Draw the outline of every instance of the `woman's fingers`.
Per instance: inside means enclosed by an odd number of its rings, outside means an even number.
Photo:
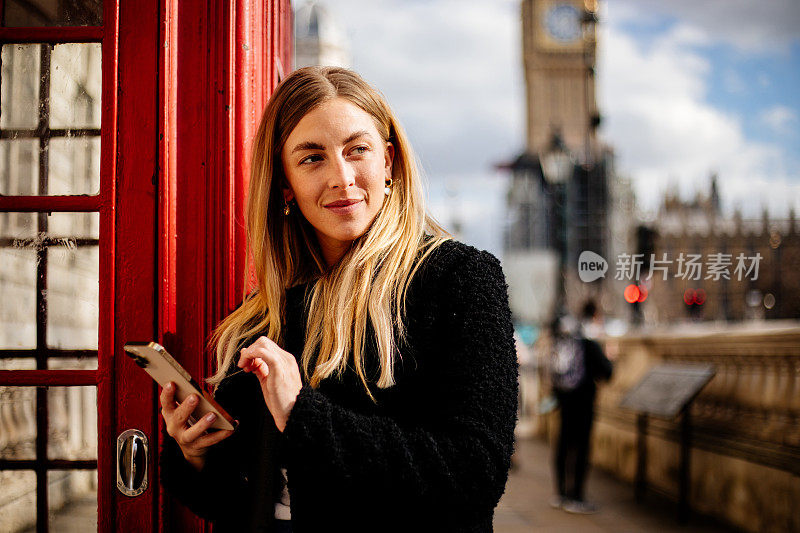
[[[200,402],[200,397],[196,394],[192,394],[176,407],[175,390],[175,384],[170,382],[164,388],[160,396],[161,411],[166,423],[167,433],[178,443],[185,458],[195,469],[202,470],[207,448],[223,440],[231,435],[234,431],[219,431],[208,433],[209,429],[216,419],[216,415],[212,413],[207,414],[192,425],[187,424],[191,415]]]
[[[267,342],[259,341],[241,351],[238,366],[247,372],[254,372],[261,382],[269,376],[271,369],[279,368],[280,361],[283,354],[279,347],[264,337]]]
[[[247,372],[252,372],[259,378],[265,402],[273,417],[279,430],[283,431],[289,413],[302,386],[302,381],[295,357],[266,337],[262,336],[249,346],[241,350],[239,359],[238,366]]]
[[[246,371],[255,374],[259,381],[262,382],[268,377],[270,372],[269,367],[263,360],[257,359],[253,363]]]
[[[250,373],[254,373],[259,380],[259,381],[263,381],[268,377],[269,373],[269,366],[261,359],[256,359],[251,362],[247,363],[242,367],[244,371]]]
[[[175,410],[173,414],[176,419],[185,423],[189,418],[199,403],[199,396],[196,394],[190,394]]]
[[[174,408],[171,413],[167,413],[165,409],[161,409],[166,421],[167,421],[167,430],[170,435],[174,437],[178,431],[186,426],[189,418],[199,402],[199,398],[196,394],[192,394],[183,401],[179,406]]]
[[[259,360],[266,362],[269,366],[274,367],[286,353],[275,344],[267,339],[267,342],[257,342],[248,347],[241,350],[238,366],[245,369],[249,367],[251,371],[255,369]]]
[[[191,426],[183,431],[181,438],[187,444],[191,443],[200,437],[209,429],[216,419],[216,415],[213,413],[208,413]]]
[[[234,432],[231,430],[221,430],[213,432],[198,437],[194,444],[200,448],[206,448],[211,446],[221,441],[230,436]]]
[[[175,386],[173,382],[168,382],[164,387],[160,395],[160,403],[162,408],[162,412],[166,415],[171,415],[175,408],[175,401],[174,394]]]

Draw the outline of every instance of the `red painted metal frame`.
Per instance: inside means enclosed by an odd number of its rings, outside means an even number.
[[[196,377],[210,374],[214,362],[204,349],[209,332],[240,300],[244,292],[244,209],[251,144],[263,107],[278,78],[291,69],[292,12],[289,0],[230,0],[125,2],[105,0],[103,28],[0,28],[0,42],[102,42],[101,190],[98,196],[0,197],[0,211],[98,211],[100,215],[100,281],[98,365],[97,371],[0,371],[0,385],[98,385],[98,531],[208,531],[208,526],[160,494],[155,444],[159,442],[156,386],[121,351],[125,341],[160,339]],[[149,488],[141,497],[129,498],[118,493],[115,482],[115,435],[133,426],[144,431],[151,440]],[[94,468],[94,461],[63,463],[64,468]]]
[[[277,78],[276,54],[280,51],[283,65],[291,65],[291,48],[285,46],[291,36],[291,9],[288,0],[210,0],[191,2],[168,0],[161,3],[159,82],[160,108],[158,213],[158,324],[159,340],[193,376],[206,377],[214,371],[214,360],[205,348],[211,330],[243,298],[245,253],[244,211],[251,143],[263,108]],[[161,500],[160,531],[208,531],[208,526],[164,493]]]
[[[48,470],[70,470],[75,469],[86,470],[90,469],[92,470],[97,469],[97,460],[77,460],[55,459],[48,459],[46,460],[0,460],[0,470],[34,470],[39,465],[36,463],[43,463]]]
[[[116,266],[116,222],[115,218],[117,173],[116,169],[117,139],[119,20],[118,0],[104,0],[102,38],[101,159],[100,163],[101,183],[99,198],[100,226],[100,257],[99,272],[101,288],[99,306],[97,392],[98,418],[98,532],[114,532],[116,491],[115,464],[116,447],[115,416],[117,409],[115,397],[116,378],[114,374],[115,348],[116,287],[117,283]],[[99,197],[73,197],[73,199],[88,202]]]
[[[104,40],[106,22],[103,27],[97,26],[55,27],[30,27],[0,28],[0,43],[10,42],[17,43],[39,43],[43,42],[58,43],[87,42],[99,42]],[[112,4],[116,2],[105,2]]]
[[[97,386],[98,418],[98,457],[96,461],[45,460],[46,468],[98,469],[98,530],[104,532],[114,531],[114,503],[116,491],[114,473],[114,417],[115,411],[113,361],[115,301],[114,284],[115,231],[114,208],[116,175],[117,45],[117,0],[104,0],[104,26],[94,27],[0,28],[0,43],[71,42],[102,42],[102,87],[101,142],[101,190],[98,196],[68,196],[36,197],[30,196],[0,197],[0,211],[53,212],[97,211],[100,215],[100,253],[99,276],[100,285],[98,339],[98,369],[82,371],[58,370],[0,371],[0,384],[16,386]],[[4,464],[3,468],[35,468],[42,458],[28,464]]]
[[[102,211],[109,206],[104,205],[102,196],[8,196],[0,195],[0,211],[33,212],[79,212]],[[101,134],[101,146],[102,144],[102,132]]]
[[[0,370],[0,386],[73,386],[96,385],[98,382],[98,372],[93,370]]]
[[[115,273],[115,297],[110,315],[113,319],[113,336],[108,336],[114,356],[109,369],[114,377],[108,390],[114,414],[106,421],[108,438],[103,445],[108,453],[107,461],[99,466],[108,474],[101,488],[109,504],[108,509],[101,509],[108,521],[101,526],[101,531],[156,531],[157,525],[156,505],[160,491],[156,469],[158,433],[157,411],[157,389],[153,381],[124,354],[122,347],[126,342],[156,340],[157,287],[156,260],[157,255],[158,163],[158,59],[161,47],[158,0],[137,2],[118,2],[118,24],[115,30],[115,40],[119,48],[115,62],[116,82],[109,90],[117,94],[117,149],[112,152],[105,151],[116,171],[114,198],[115,250],[113,269]],[[115,482],[115,441],[120,432],[133,428],[142,430],[150,442],[147,491],[136,497],[128,497],[118,492]]]

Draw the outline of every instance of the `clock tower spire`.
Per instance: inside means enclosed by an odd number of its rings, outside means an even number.
[[[558,134],[570,152],[585,164],[592,161],[593,132],[598,122],[595,95],[594,69],[596,45],[594,24],[597,0],[523,0],[522,7],[523,29],[523,56],[527,97],[527,150],[533,154],[542,154],[550,148],[554,134]]]

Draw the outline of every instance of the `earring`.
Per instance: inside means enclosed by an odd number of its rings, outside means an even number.
[[[288,216],[289,215],[291,211],[289,202],[286,202],[283,210],[283,214],[286,216]]]
[[[392,179],[388,179],[387,178],[385,187],[384,192],[386,196],[389,196],[391,192]]]

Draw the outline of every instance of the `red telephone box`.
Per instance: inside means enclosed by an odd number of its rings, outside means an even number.
[[[56,531],[69,525],[84,531],[204,531],[208,527],[159,490],[157,457],[162,435],[155,384],[123,354],[126,341],[160,341],[194,376],[209,376],[214,365],[204,346],[212,327],[242,299],[244,258],[243,211],[250,143],[266,100],[284,72],[291,68],[291,9],[289,0],[36,0],[0,0],[0,320],[0,527],[4,531]],[[130,463],[120,464],[122,448],[130,455],[132,443],[137,458],[133,481],[118,473],[132,472]]]

